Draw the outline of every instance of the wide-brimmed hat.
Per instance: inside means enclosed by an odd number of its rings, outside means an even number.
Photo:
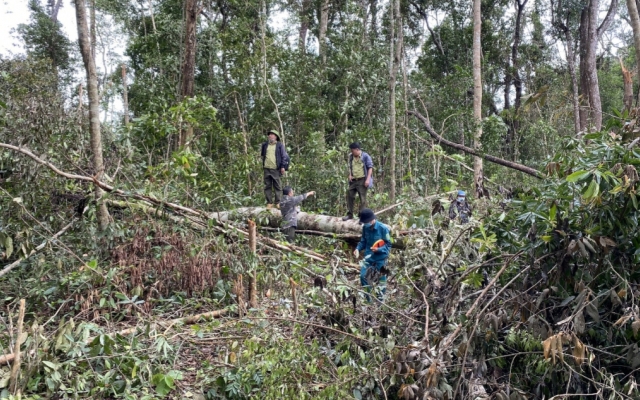
[[[359,216],[360,223],[368,223],[374,220],[375,219],[375,215],[373,211],[373,210],[367,208],[360,211]]]
[[[267,136],[271,134],[274,134],[276,137],[278,142],[279,140],[280,142],[280,137],[279,133],[275,130],[268,130],[266,133]]]

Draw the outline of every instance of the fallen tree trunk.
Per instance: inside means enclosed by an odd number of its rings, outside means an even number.
[[[433,130],[428,120],[417,111],[408,111],[408,114],[414,116],[423,122],[428,133],[440,143],[474,156],[480,157],[490,162],[510,168],[524,173],[530,175],[539,179],[543,179],[545,176],[535,169],[521,164],[509,161],[490,155],[481,153],[476,150],[454,142],[445,139]]]

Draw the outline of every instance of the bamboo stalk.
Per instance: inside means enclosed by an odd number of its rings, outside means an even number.
[[[258,304],[257,299],[257,276],[255,268],[249,275],[249,303],[251,308],[257,308]],[[256,223],[252,220],[248,220],[249,242],[249,246],[253,256],[254,261],[256,256]]]

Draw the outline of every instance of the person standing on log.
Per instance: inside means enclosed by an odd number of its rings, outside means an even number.
[[[461,224],[465,224],[469,222],[469,217],[472,212],[470,205],[466,202],[466,195],[465,191],[458,190],[457,197],[455,201],[451,203],[449,210],[449,219],[454,220],[459,216]]]
[[[267,208],[272,208],[275,200],[275,204],[279,205],[282,195],[282,187],[281,178],[289,167],[290,160],[284,145],[280,142],[280,137],[277,131],[273,130],[267,131],[268,140],[262,144],[261,151],[264,181],[264,192],[267,203]]]
[[[348,163],[349,175],[349,185],[347,193],[347,203],[348,211],[347,215],[343,218],[343,222],[354,218],[354,206],[356,194],[358,194],[360,199],[360,211],[366,208],[367,204],[366,198],[368,189],[373,186],[373,179],[372,175],[373,167],[373,162],[371,157],[366,152],[362,151],[359,143],[355,142],[349,146],[351,152]]]
[[[295,241],[295,236],[297,225],[297,215],[300,210],[299,208],[299,204],[308,197],[315,195],[315,191],[311,191],[305,194],[294,196],[294,191],[289,185],[283,188],[283,198],[279,204],[283,221],[283,230],[285,234],[287,242],[293,244]]]
[[[360,264],[361,266],[360,277],[361,285],[369,292],[374,285],[377,285],[376,291],[378,300],[383,301],[383,297],[386,291],[386,285],[388,270],[386,267],[387,260],[392,246],[392,242],[389,228],[384,224],[376,220],[376,216],[371,209],[366,208],[361,210],[360,215],[360,223],[363,224],[361,240],[354,251],[354,257],[359,258],[360,252],[364,250],[364,258]],[[370,301],[369,294],[366,301]]]

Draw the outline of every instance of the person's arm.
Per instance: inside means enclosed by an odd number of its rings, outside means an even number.
[[[363,159],[366,171],[365,187],[369,187],[371,183],[371,180],[373,168],[373,164],[371,156],[367,154],[367,156],[364,160]]]
[[[353,156],[350,154],[348,158],[348,162],[347,166],[348,170],[348,180],[350,183],[353,179],[352,170],[352,164]]]
[[[364,225],[362,234],[361,239],[356,248],[356,251],[361,251],[365,250],[366,240],[365,242],[365,238]]]
[[[284,174],[285,170],[288,170],[290,161],[290,159],[287,152],[285,147],[283,143],[279,143],[281,159],[281,164],[279,167],[281,173]]]
[[[449,209],[449,218],[452,220],[456,218],[457,216],[455,209],[455,202],[452,202]]]

